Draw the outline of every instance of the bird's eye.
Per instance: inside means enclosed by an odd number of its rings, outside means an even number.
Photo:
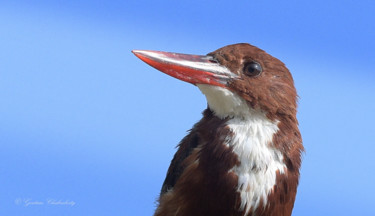
[[[260,64],[256,62],[252,61],[254,62],[250,62],[246,64],[245,63],[244,69],[244,73],[247,75],[252,77],[257,76],[262,72],[262,68]]]

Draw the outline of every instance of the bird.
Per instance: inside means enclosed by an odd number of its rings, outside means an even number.
[[[304,149],[296,115],[298,98],[292,75],[283,62],[255,46],[245,43],[239,43],[220,48],[205,55],[194,55],[168,52],[144,50],[131,50],[136,57],[163,73],[196,86],[206,96],[207,108],[202,112],[203,117],[193,127],[177,146],[177,151],[172,160],[162,187],[154,215],[161,216],[290,216],[293,209],[299,180],[302,157]]]

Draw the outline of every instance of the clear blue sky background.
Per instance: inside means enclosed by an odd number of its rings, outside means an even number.
[[[0,2],[0,216],[27,215],[151,215],[155,207],[155,202],[177,143],[201,116],[201,112],[206,106],[205,98],[196,87],[167,76],[146,65],[130,53],[131,49],[146,49],[199,54],[205,54],[225,45],[241,42],[248,42],[261,48],[285,62],[293,74],[300,97],[299,110],[300,127],[306,149],[303,163],[301,181],[293,215],[375,215],[374,201],[375,185],[375,83],[375,2],[370,0],[354,1],[345,0],[339,1],[186,1],[83,1],[26,1],[15,0]],[[47,204],[48,199],[74,202],[75,206]],[[27,200],[44,204],[25,206]]]

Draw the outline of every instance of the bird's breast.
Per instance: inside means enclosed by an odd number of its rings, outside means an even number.
[[[241,202],[239,210],[246,212],[245,215],[251,211],[255,211],[259,206],[261,202],[263,206],[267,205],[267,198],[276,184],[276,174],[278,173],[283,174],[286,167],[283,160],[283,156],[281,152],[273,146],[273,136],[279,131],[278,122],[269,120],[263,113],[252,110],[250,115],[246,119],[240,118],[234,118],[228,121],[227,125],[232,133],[229,139],[226,139],[226,145],[232,148],[233,152],[238,158],[239,164],[228,171],[232,172],[238,176],[237,192],[240,194]]]

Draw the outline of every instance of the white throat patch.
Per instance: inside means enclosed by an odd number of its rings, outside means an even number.
[[[238,116],[238,117],[242,116],[243,117],[248,116],[250,110],[245,100],[240,97],[236,94],[232,92],[227,89],[221,87],[204,84],[197,84],[197,86],[206,97],[209,108],[215,113],[215,115],[221,118]]]
[[[261,201],[266,205],[268,196],[276,183],[276,173],[284,174],[284,170],[286,166],[283,161],[283,155],[279,150],[273,147],[272,140],[275,133],[279,130],[278,126],[278,121],[272,121],[267,118],[265,114],[260,111],[256,111],[248,106],[245,100],[240,97],[236,94],[224,88],[207,85],[197,85],[206,96],[209,108],[213,111],[215,115],[221,118],[232,117],[227,123],[234,135],[230,139],[226,139],[226,144],[232,147],[234,152],[239,157],[240,165],[234,167],[228,172],[234,172],[238,177],[238,185],[237,190],[240,194],[241,198],[241,203],[240,210],[245,210],[247,216],[251,208],[254,212]]]

